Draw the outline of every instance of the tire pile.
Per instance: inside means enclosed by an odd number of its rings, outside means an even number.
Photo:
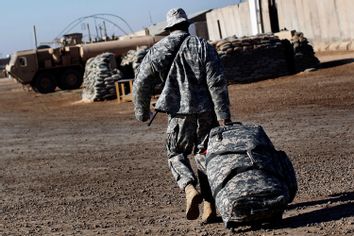
[[[211,43],[216,49],[224,66],[225,75],[229,83],[243,83],[257,81],[263,79],[267,79],[290,74],[289,73],[289,66],[287,58],[287,46],[277,37],[271,34],[264,34],[255,36],[238,38],[234,36]]]
[[[116,62],[114,54],[110,53],[104,53],[89,59],[86,63],[84,77],[82,95],[82,99],[88,101],[100,101],[113,99],[117,98],[115,86],[115,82],[123,78],[123,75],[117,68]]]
[[[307,39],[308,38],[305,38],[302,32],[291,31],[292,36],[291,43],[293,47],[294,51],[294,64],[296,72],[304,71],[305,70],[309,68],[315,68],[318,66],[319,62],[318,58],[315,55],[313,48],[309,43]]]

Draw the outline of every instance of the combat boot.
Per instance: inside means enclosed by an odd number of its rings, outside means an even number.
[[[194,220],[198,218],[199,216],[199,205],[202,201],[202,197],[201,195],[192,184],[190,184],[185,187],[186,201],[186,218],[189,220]]]
[[[207,224],[215,221],[216,217],[216,212],[215,203],[207,202],[209,201],[204,201],[203,207],[202,222],[203,224]]]

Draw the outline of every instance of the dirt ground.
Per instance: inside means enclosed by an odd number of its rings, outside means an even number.
[[[238,228],[235,233],[226,230],[222,222],[201,226],[200,220],[187,221],[184,216],[184,193],[178,189],[168,169],[164,148],[166,116],[160,114],[150,128],[134,119],[131,103],[118,104],[116,100],[96,103],[80,103],[81,91],[59,91],[47,95],[37,94],[24,88],[13,80],[0,78],[0,235],[219,235],[354,235],[354,53],[319,54],[319,57],[324,62],[320,70],[255,83],[229,86],[234,121],[254,122],[262,125],[277,148],[286,151],[293,162],[297,174],[299,189],[297,196],[284,215],[283,223],[273,228],[253,229],[247,226]]]

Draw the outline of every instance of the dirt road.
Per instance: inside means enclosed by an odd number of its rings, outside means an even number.
[[[68,92],[60,91],[45,96],[24,90],[21,85],[10,79],[0,79],[0,235],[206,235],[232,235],[221,222],[201,227],[200,221],[187,221],[184,216],[184,194],[177,187],[168,169],[164,149],[166,117],[160,114],[150,128],[134,120],[131,103],[118,104],[113,101],[86,104],[80,102],[80,90]],[[354,71],[353,54],[346,54],[346,60],[339,60],[343,55],[320,55],[327,61],[321,70],[249,84],[229,86],[231,99],[233,120],[258,123],[262,125],[276,147],[288,152],[296,170],[299,183],[298,195],[285,213],[283,223],[273,229],[251,229],[247,227],[238,228],[235,235],[354,235]]]

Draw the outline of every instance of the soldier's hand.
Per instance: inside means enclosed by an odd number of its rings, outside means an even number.
[[[231,119],[221,119],[223,120],[218,120],[219,125],[222,127],[223,127],[231,123],[232,123]]]
[[[140,119],[140,121],[145,122],[151,120],[152,116],[153,118],[153,114],[151,111],[148,113],[143,115],[142,119]]]

